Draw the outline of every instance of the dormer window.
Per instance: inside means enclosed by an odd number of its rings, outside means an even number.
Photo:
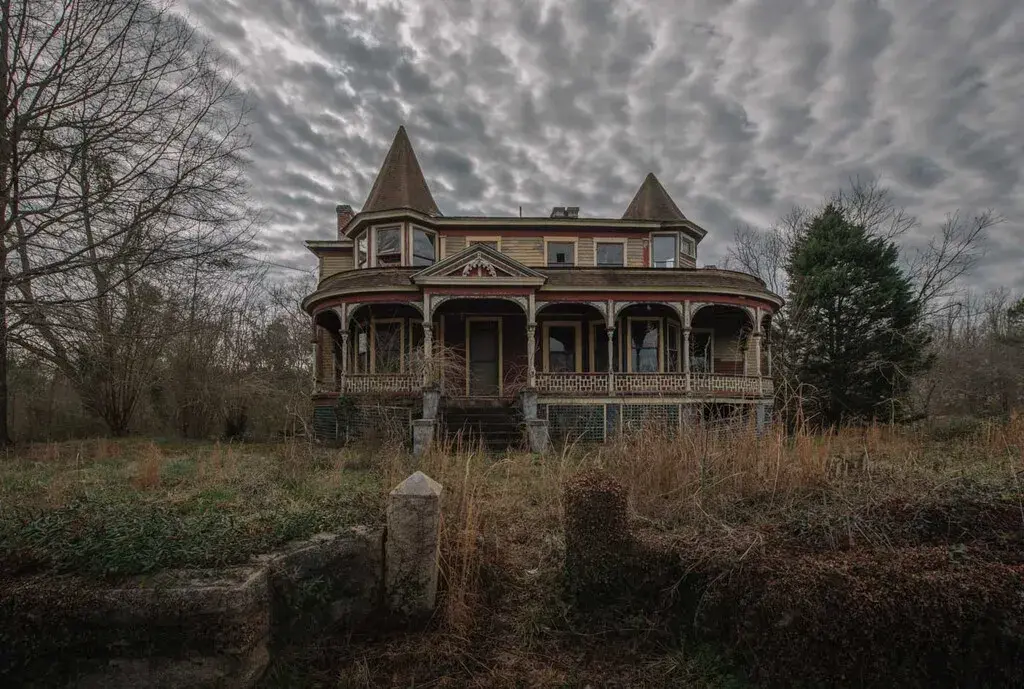
[[[386,228],[376,228],[374,237],[375,265],[381,267],[402,266],[402,233],[400,227],[388,227]]]
[[[675,268],[678,264],[678,235],[674,234],[660,234],[652,236],[652,265],[657,268]]]
[[[695,243],[693,239],[689,237],[683,236],[681,241],[682,251],[683,254],[691,258],[695,258]]]

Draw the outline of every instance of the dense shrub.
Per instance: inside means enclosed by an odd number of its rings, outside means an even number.
[[[763,686],[942,687],[1018,687],[1024,684],[1024,567],[980,560],[966,548],[925,547],[886,551],[793,556],[771,555],[731,568],[726,575],[714,579],[706,590],[695,621],[696,632],[702,639],[718,642]]]

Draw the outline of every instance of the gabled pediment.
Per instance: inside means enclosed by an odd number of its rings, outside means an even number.
[[[545,275],[515,260],[485,244],[473,244],[459,252],[414,274],[411,278],[415,284],[477,284],[482,283],[501,284],[541,285],[547,280]]]

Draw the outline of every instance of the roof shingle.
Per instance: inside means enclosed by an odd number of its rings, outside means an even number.
[[[441,215],[428,187],[404,126],[400,126],[362,208],[361,213],[409,208],[431,216]]]
[[[680,221],[687,220],[683,214],[654,174],[649,172],[624,214],[622,219],[641,220]]]

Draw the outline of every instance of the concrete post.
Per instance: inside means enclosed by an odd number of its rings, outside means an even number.
[[[386,511],[387,529],[385,543],[385,586],[388,605],[393,611],[412,616],[429,614],[435,606],[438,575],[441,485],[418,470],[392,490],[389,496]]]
[[[537,392],[532,389],[526,389],[521,392],[521,399],[522,411],[524,420],[528,421],[537,419]]]

